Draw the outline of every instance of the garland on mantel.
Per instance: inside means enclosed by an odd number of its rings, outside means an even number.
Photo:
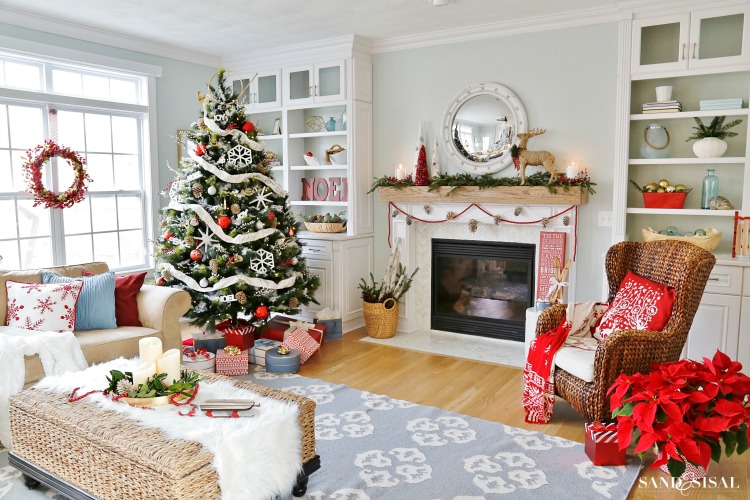
[[[578,205],[573,205],[549,217],[544,217],[540,219],[531,221],[516,221],[504,218],[500,215],[493,214],[476,203],[472,203],[467,206],[462,211],[455,213],[450,211],[446,213],[446,218],[433,220],[425,219],[421,219],[410,214],[393,202],[388,202],[388,217],[393,218],[397,217],[399,213],[403,215],[407,218],[407,224],[410,225],[412,221],[416,221],[426,223],[442,223],[456,220],[473,207],[475,207],[485,214],[491,217],[496,225],[503,223],[522,225],[526,225],[541,224],[545,229],[551,220],[573,211],[575,216],[573,230],[573,261],[576,261],[577,251]],[[474,218],[469,221],[469,227],[472,233],[476,228],[477,222]],[[392,228],[389,219],[388,224],[388,242],[390,248],[391,246],[391,236]],[[517,216],[521,214],[522,207],[518,206],[513,213]],[[429,205],[425,205],[425,211],[429,213],[428,209]],[[569,224],[564,222],[565,227]]]

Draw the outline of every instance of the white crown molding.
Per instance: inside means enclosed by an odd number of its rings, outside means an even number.
[[[0,22],[71,38],[124,49],[213,67],[217,67],[220,63],[221,59],[218,55],[203,53],[192,50],[112,31],[69,21],[64,21],[47,16],[32,13],[12,7],[0,6]]]
[[[506,36],[587,25],[619,21],[630,17],[614,6],[605,6],[596,8],[497,22],[420,34],[382,39],[374,41],[372,45],[372,53],[382,53],[461,42]]]
[[[659,1],[649,0],[613,0],[614,5],[621,10],[631,10],[637,15],[657,15],[681,12],[688,12],[692,10],[703,10],[707,8],[716,8],[740,5],[746,5],[748,0],[712,0],[710,3],[705,0],[663,0]]]

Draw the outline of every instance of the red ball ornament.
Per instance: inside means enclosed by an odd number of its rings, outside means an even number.
[[[232,222],[231,218],[225,215],[223,215],[218,218],[217,222],[219,226],[223,229],[227,229],[232,223]]]
[[[202,252],[198,249],[193,249],[190,254],[190,258],[195,261],[196,261],[200,260],[203,256]]]
[[[242,131],[246,133],[251,132],[255,130],[255,127],[253,123],[249,121],[246,121],[242,126]]]
[[[196,146],[195,150],[195,154],[198,156],[203,156],[207,151],[205,147],[202,143],[200,143]]]
[[[268,216],[268,220],[273,221],[276,217],[274,212],[269,212]]]
[[[159,277],[156,281],[156,285],[158,286],[162,286],[166,285],[166,282],[164,278],[163,277]]]
[[[268,318],[269,314],[268,308],[264,305],[259,305],[256,309],[254,313],[254,316],[259,319],[264,319]]]
[[[164,236],[165,241],[167,241],[173,237],[173,235],[169,232],[167,232]]]

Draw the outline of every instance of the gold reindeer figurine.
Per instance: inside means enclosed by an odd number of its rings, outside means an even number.
[[[521,180],[521,185],[525,185],[525,170],[527,165],[536,166],[543,166],[551,175],[549,183],[556,181],[558,177],[558,173],[554,167],[555,157],[548,151],[530,151],[526,149],[528,139],[545,133],[547,129],[532,129],[527,132],[516,134],[520,141],[518,145],[518,163],[515,167],[520,170]]]

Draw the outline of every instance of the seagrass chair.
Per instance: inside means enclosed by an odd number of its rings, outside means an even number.
[[[633,330],[615,331],[599,343],[594,354],[593,369],[593,380],[588,382],[558,367],[555,368],[555,394],[566,401],[589,421],[611,420],[611,413],[607,391],[620,374],[647,373],[653,364],[677,361],[680,356],[710,273],[715,263],[714,254],[685,241],[663,240],[643,243],[635,242],[624,242],[616,244],[608,250],[605,262],[609,292],[608,303],[613,300],[628,270],[648,279],[675,288],[675,299],[671,316],[663,331]],[[565,315],[565,305],[557,304],[540,313],[536,328],[537,336],[557,326]]]

